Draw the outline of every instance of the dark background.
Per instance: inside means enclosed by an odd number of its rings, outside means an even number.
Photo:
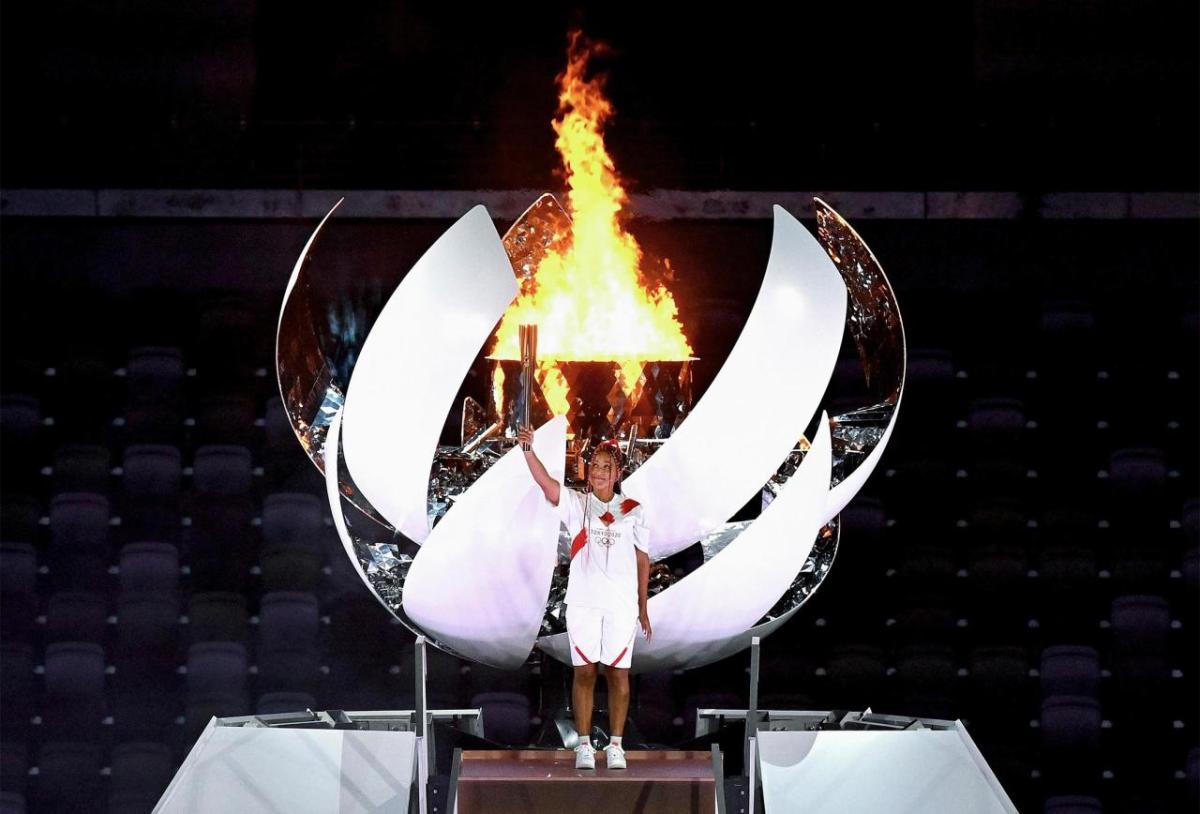
[[[0,388],[3,394],[2,675],[3,810],[147,812],[209,716],[298,708],[388,709],[412,706],[412,638],[365,594],[330,526],[319,483],[282,417],[273,375],[274,330],[285,280],[316,219],[182,216],[178,206],[127,218],[46,204],[36,216],[4,209],[40,190],[331,190],[467,190],[560,190],[550,119],[570,26],[610,43],[608,145],[631,192],[779,191],[872,192],[1001,191],[1018,206],[949,218],[850,217],[887,269],[905,319],[911,365],[896,436],[865,492],[846,510],[839,561],[813,602],[764,644],[764,704],[778,708],[862,709],[962,719],[1022,811],[1195,811],[1198,769],[1197,494],[1200,69],[1195,2],[940,2],[881,7],[804,4],[697,12],[692,7],[610,4],[598,9],[363,2],[340,6],[244,0],[204,4],[50,2],[4,6],[0,20]],[[763,217],[630,221],[647,251],[671,259],[682,320],[698,352],[700,383],[720,368],[755,298],[772,237]],[[451,220],[396,218],[381,211],[332,221],[319,258],[325,280],[376,306]],[[506,676],[438,654],[433,667],[436,705],[484,706],[489,738],[528,744],[553,701],[536,663]],[[632,717],[652,743],[685,741],[696,707],[745,705],[745,655],[706,668],[638,681]],[[126,475],[143,444],[175,452],[173,492],[147,496]],[[1161,217],[1087,206],[1111,194],[1157,194]],[[211,640],[231,645],[239,667],[211,684]],[[751,405],[743,421],[764,421],[784,405]],[[129,546],[159,543],[157,572]],[[1048,205],[1059,192],[1085,192],[1082,207]],[[220,604],[234,622],[200,624]],[[280,504],[302,519],[278,527]]]
[[[1089,2],[930,2],[911,7],[802,3],[701,12],[676,4],[621,4],[582,10],[535,3],[460,8],[452,5],[365,2],[342,5],[241,0],[204,4],[50,2],[7,7],[2,37],[3,171],[6,187],[129,187],[524,188],[550,185],[554,76],[562,69],[566,30],[575,24],[613,46],[611,93],[617,112],[610,141],[620,167],[638,185],[661,188],[806,189],[1194,189],[1197,172],[1197,8],[1185,0],[1150,0],[1136,4]]]

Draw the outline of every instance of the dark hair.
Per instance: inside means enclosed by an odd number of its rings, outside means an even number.
[[[615,489],[619,490],[620,482],[622,478],[624,466],[624,457],[619,445],[615,439],[608,439],[598,444],[593,450],[588,460],[589,469],[597,455],[603,453],[609,455],[617,470],[615,481]]]
[[[608,439],[598,444],[593,450],[589,463],[594,459],[596,455],[602,452],[609,454],[617,466],[618,470],[623,470],[624,466],[624,456],[616,439]]]

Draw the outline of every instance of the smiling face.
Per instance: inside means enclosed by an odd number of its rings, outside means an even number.
[[[610,450],[602,449],[596,451],[592,458],[588,472],[588,480],[593,491],[599,499],[607,501],[611,498],[620,479],[620,468],[616,457]]]

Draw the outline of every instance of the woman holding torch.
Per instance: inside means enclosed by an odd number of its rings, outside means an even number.
[[[571,539],[566,618],[574,671],[572,697],[576,728],[580,738],[576,751],[576,769],[595,769],[595,750],[590,738],[597,664],[604,664],[608,688],[611,737],[604,754],[608,769],[627,768],[621,740],[629,702],[629,669],[635,637],[639,627],[648,642],[652,633],[647,611],[649,560],[649,536],[640,503],[619,493],[622,453],[614,440],[601,443],[594,452],[589,465],[586,492],[564,487],[551,476],[531,448],[533,430],[527,425],[520,430],[519,437],[530,472],[548,501],[556,506]]]

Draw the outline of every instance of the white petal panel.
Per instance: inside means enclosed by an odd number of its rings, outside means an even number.
[[[718,554],[676,584],[650,599],[648,607],[653,634],[650,643],[639,638],[635,644],[632,667],[637,672],[674,668],[693,668],[732,654],[749,642],[749,628],[769,611],[788,588],[806,560],[821,527],[828,492],[832,459],[828,418],[823,414],[813,445],[795,475],[785,485],[780,494],[754,522]],[[570,659],[565,633],[539,640],[539,647],[565,662]]]
[[[679,551],[723,524],[761,489],[796,443],[814,413],[830,379],[840,347],[846,312],[846,290],[842,278],[818,241],[792,216],[776,205],[771,252],[760,292],[736,345],[695,409],[656,453],[623,483],[623,491],[646,505],[652,533],[652,558],[658,559]]]
[[[546,500],[530,474],[519,447],[514,447],[480,477],[458,500],[430,534],[410,568],[403,590],[403,612],[435,641],[446,644],[465,657],[505,669],[517,669],[528,656],[540,628],[556,562],[559,521],[558,510]],[[552,476],[562,483],[566,441],[566,417],[557,417],[536,431],[534,448]]]
[[[466,373],[517,291],[517,283],[500,239],[485,208],[478,205],[450,227],[418,261],[391,296],[366,339],[348,386],[343,423],[343,443],[347,466],[362,494],[396,529],[419,543],[428,536],[427,497],[430,469],[443,423]]]

